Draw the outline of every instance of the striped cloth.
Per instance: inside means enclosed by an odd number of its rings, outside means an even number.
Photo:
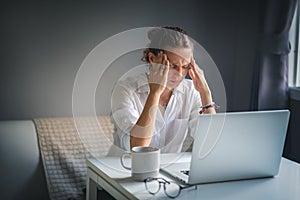
[[[83,190],[86,186],[86,158],[91,157],[101,157],[107,154],[113,142],[113,134],[114,127],[108,116],[101,116],[99,117],[69,118],[51,118],[33,119],[37,129],[37,131],[40,149],[42,159],[50,197],[53,200],[85,199]]]

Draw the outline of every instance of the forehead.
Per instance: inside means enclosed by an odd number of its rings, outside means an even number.
[[[192,49],[188,48],[179,48],[173,49],[175,48],[170,49],[170,48],[164,53],[166,53],[171,62],[182,64],[182,65],[190,63],[193,55],[193,53]]]

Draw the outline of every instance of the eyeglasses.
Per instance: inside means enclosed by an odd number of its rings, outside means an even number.
[[[163,185],[165,195],[169,197],[170,198],[175,198],[179,196],[181,192],[182,189],[190,188],[191,187],[195,187],[196,190],[198,186],[194,185],[186,186],[184,187],[175,182],[171,181],[168,181],[162,178],[158,178],[148,177],[148,178],[144,180],[145,186],[148,192],[153,195],[157,194],[160,190],[162,183]]]

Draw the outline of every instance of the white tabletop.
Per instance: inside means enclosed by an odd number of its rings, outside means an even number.
[[[271,199],[275,200],[279,199],[296,200],[300,200],[300,166],[299,164],[284,158],[282,158],[280,167],[279,174],[273,178],[268,178],[238,181],[225,182],[221,183],[205,184],[198,185],[196,189],[191,188],[183,190],[177,199],[218,199],[227,200],[241,199],[245,200],[250,199]],[[132,180],[130,176],[130,171],[122,168],[119,157],[106,157],[99,159],[87,159],[87,166],[95,172],[99,178],[108,183],[117,190],[117,191],[130,198],[145,199],[158,199],[167,198],[164,193],[162,187],[159,193],[154,196],[149,194],[146,190],[143,182],[137,182]],[[162,154],[161,159],[162,166],[163,165],[174,159],[180,159],[180,161],[186,161],[190,160],[190,153],[184,153],[182,154]],[[171,179],[160,173],[160,177],[170,180]]]

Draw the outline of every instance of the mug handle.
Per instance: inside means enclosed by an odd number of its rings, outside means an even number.
[[[131,159],[131,154],[129,153],[124,153],[120,158],[121,164],[125,169],[130,170],[131,170],[131,167],[126,166],[124,163],[125,163],[124,160],[126,157],[130,157]]]

